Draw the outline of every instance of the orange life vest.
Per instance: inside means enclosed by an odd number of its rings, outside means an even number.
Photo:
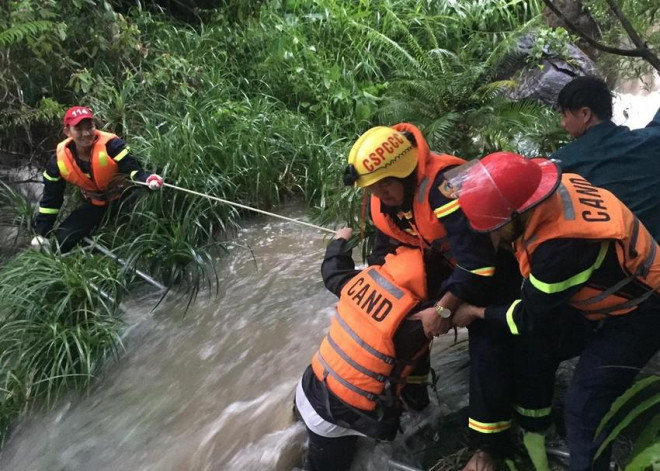
[[[108,204],[108,201],[119,197],[119,193],[100,200],[98,196],[110,189],[118,173],[118,165],[107,153],[106,145],[111,140],[118,137],[114,134],[96,130],[96,138],[93,145],[90,163],[91,174],[84,173],[77,164],[69,145],[74,139],[68,138],[58,144],[56,150],[57,162],[62,178],[80,188],[84,196],[94,205],[101,206]]]
[[[515,244],[516,254],[522,275],[527,278],[531,272],[530,259],[535,249],[545,241],[564,238],[590,239],[602,242],[598,258],[591,270],[595,271],[600,267],[610,247],[614,245],[620,266],[627,276],[611,287],[597,287],[586,283],[571,299],[571,305],[582,311],[587,318],[597,320],[607,316],[624,314],[633,310],[660,288],[660,262],[657,243],[633,213],[609,191],[594,186],[582,177],[575,174],[564,174],[560,185],[553,195],[533,209],[524,234]],[[633,299],[622,294],[621,289],[634,280],[649,288],[644,294]]]
[[[416,184],[413,201],[412,212],[414,220],[414,227],[409,230],[404,230],[397,226],[390,216],[382,212],[380,200],[372,195],[370,200],[371,216],[373,223],[381,232],[398,241],[410,246],[426,248],[434,241],[440,241],[440,250],[444,253],[449,251],[449,247],[446,237],[446,231],[443,224],[439,221],[429,203],[428,198],[429,192],[438,174],[447,167],[464,164],[465,160],[446,154],[438,154],[432,153],[419,129],[407,123],[401,123],[392,127],[400,132],[412,132],[417,145],[419,160],[416,169]]]
[[[362,271],[345,285],[341,292],[336,314],[331,321],[330,328],[319,349],[312,359],[312,368],[317,378],[325,383],[328,389],[345,403],[359,409],[370,411],[375,409],[386,387],[402,387],[403,381],[412,369],[412,363],[403,364],[397,361],[393,338],[400,324],[420,300],[427,298],[427,289],[422,250],[401,246],[395,254],[386,255],[384,265],[370,267]],[[429,348],[427,342],[417,353],[416,358]]]

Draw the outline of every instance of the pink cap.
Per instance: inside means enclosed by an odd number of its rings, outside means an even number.
[[[63,121],[64,126],[72,126],[77,124],[84,119],[93,119],[94,117],[92,112],[89,108],[81,106],[73,106],[67,110],[64,116]]]

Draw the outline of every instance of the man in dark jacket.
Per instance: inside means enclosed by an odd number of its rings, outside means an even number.
[[[575,78],[560,91],[557,104],[562,114],[561,124],[574,140],[551,156],[558,160],[563,172],[579,174],[597,186],[611,191],[638,216],[656,240],[660,240],[660,212],[657,205],[660,200],[660,109],[646,128],[631,130],[624,126],[618,126],[612,122],[612,95],[604,81],[595,77],[585,76]]]

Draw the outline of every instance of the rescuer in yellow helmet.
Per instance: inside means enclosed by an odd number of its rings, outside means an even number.
[[[472,231],[455,195],[445,178],[445,172],[466,162],[452,155],[432,153],[420,130],[411,124],[402,123],[390,127],[380,126],[369,129],[355,143],[350,151],[344,177],[345,185],[363,188],[369,193],[369,213],[377,230],[374,249],[367,259],[369,264],[381,264],[384,256],[402,245],[436,251],[442,256],[438,258],[451,269],[437,293],[428,293],[434,305],[415,314],[413,318],[421,320],[428,338],[443,334],[452,329],[452,315],[462,303],[485,305],[496,299],[505,302],[514,300],[521,281],[513,257],[509,254],[498,254],[491,243],[490,238]],[[409,406],[419,409],[428,403],[427,377],[430,367],[429,353],[408,378],[408,384],[402,391],[402,398]],[[486,450],[496,459],[508,455],[506,433],[486,435],[472,429],[475,449]],[[481,341],[487,333],[483,322],[475,322],[469,327],[471,351],[494,343]],[[477,390],[470,398],[470,416],[479,415],[488,399]],[[487,369],[483,371],[475,369],[471,375],[493,375]],[[494,462],[483,470],[494,469]]]

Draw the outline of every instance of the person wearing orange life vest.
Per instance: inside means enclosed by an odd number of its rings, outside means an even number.
[[[62,252],[68,251],[95,228],[101,222],[110,202],[120,199],[125,188],[125,178],[148,183],[150,189],[155,190],[162,186],[163,180],[160,176],[144,171],[121,138],[113,134],[97,130],[95,126],[93,113],[88,107],[74,106],[67,110],[63,119],[63,131],[68,138],[58,144],[54,155],[48,160],[44,174],[44,189],[34,227],[37,234],[31,244],[36,247],[48,244],[46,237],[52,230],[63,202],[65,187],[67,182],[80,188],[85,201],[68,216],[59,226],[54,233]]]
[[[375,127],[364,133],[351,148],[344,177],[344,184],[365,188],[370,194],[370,215],[377,229],[375,248],[368,258],[369,263],[382,259],[383,255],[402,245],[428,248],[440,254],[439,260],[449,268],[449,276],[444,280],[440,290],[429,295],[435,304],[415,315],[423,324],[428,336],[444,334],[452,327],[451,314],[462,301],[478,305],[514,300],[521,280],[513,258],[510,254],[496,252],[488,236],[473,232],[455,197],[445,185],[445,172],[466,162],[458,157],[431,152],[419,129],[410,124],[402,123],[391,127]],[[428,401],[428,391],[424,383],[430,368],[429,356],[427,354],[411,377],[423,384],[408,384],[402,394],[404,401],[414,408],[421,409]],[[500,355],[498,351],[484,352],[480,338],[487,333],[484,324],[476,322],[469,328],[471,354],[489,356]],[[480,443],[481,433],[472,436],[475,448],[490,447],[494,454],[503,448],[496,442]],[[485,394],[470,396],[470,408],[484,408],[478,404],[489,396]],[[471,369],[471,375],[486,376],[493,374],[486,365],[483,370]]]
[[[491,235],[494,244],[514,250],[524,280],[519,298],[512,303],[484,308],[463,304],[453,317],[456,325],[468,325],[475,320],[485,320],[492,328],[508,332],[511,340],[511,354],[508,364],[494,365],[489,358],[470,358],[473,363],[485,362],[500,370],[502,377],[513,374],[510,397],[500,396],[487,422],[508,423],[512,403],[524,430],[526,447],[536,450],[535,462],[538,470],[547,468],[542,434],[549,424],[555,371],[561,360],[581,355],[565,398],[564,413],[570,456],[569,471],[609,470],[609,447],[595,460],[597,452],[612,427],[606,427],[596,436],[598,426],[615,399],[631,385],[637,373],[660,348],[660,252],[652,236],[629,209],[607,190],[596,187],[577,174],[562,174],[555,163],[546,159],[526,159],[514,153],[498,152],[456,171],[448,180],[458,194],[458,200],[473,229]],[[480,387],[489,390],[491,385],[484,381]]]
[[[411,320],[411,314],[430,304],[427,300],[428,293],[439,289],[434,284],[446,277],[443,265],[437,261],[438,253],[417,248],[401,247],[385,257],[382,265],[373,265],[363,270],[356,270],[348,243],[352,233],[351,229],[343,228],[338,231],[335,238],[327,248],[322,267],[322,275],[326,287],[340,298],[329,330],[312,359],[296,389],[295,405],[308,430],[309,444],[305,468],[311,471],[331,471],[348,469],[354,453],[358,435],[383,440],[392,440],[397,433],[402,407],[399,400],[400,391],[416,360],[428,350],[429,341],[419,320]]]

